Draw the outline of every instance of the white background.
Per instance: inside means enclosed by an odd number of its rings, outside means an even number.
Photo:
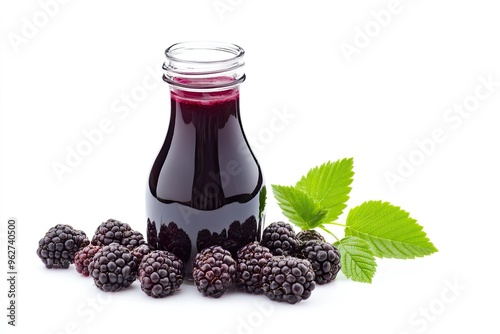
[[[402,0],[382,27],[372,15],[390,7],[390,0],[315,2],[225,0],[185,1],[69,1],[52,8],[51,18],[44,13],[40,4],[49,0],[1,1],[1,173],[2,267],[0,318],[3,333],[102,333],[117,329],[132,332],[167,332],[173,326],[180,331],[211,333],[274,333],[307,331],[398,334],[405,333],[498,332],[497,310],[491,308],[499,298],[498,280],[493,271],[497,266],[499,163],[500,52],[498,6],[493,0],[458,1]],[[184,40],[218,40],[239,43],[247,52],[247,80],[242,86],[242,119],[247,136],[255,139],[253,145],[269,184],[292,184],[311,167],[326,161],[353,156],[356,170],[349,208],[371,199],[389,201],[409,211],[439,249],[439,253],[413,261],[379,260],[373,285],[354,283],[340,274],[334,283],[318,287],[309,300],[295,305],[272,303],[262,296],[248,296],[233,290],[217,300],[202,297],[190,283],[172,297],[155,301],[143,294],[137,281],[126,291],[105,295],[73,270],[46,270],[35,254],[37,243],[48,228],[64,222],[92,234],[98,224],[112,216],[145,233],[144,192],[148,172],[168,128],[168,90],[166,84],[154,83],[150,71],[160,72],[165,47]],[[7,326],[6,247],[6,223],[9,216],[18,218],[18,327]],[[109,118],[112,128],[79,164],[59,179],[53,169],[54,162],[64,163],[69,150],[85,140],[84,131],[90,131]],[[139,91],[145,79],[149,85],[144,98],[127,114],[114,112],[113,106],[121,102],[124,95]],[[416,163],[393,188],[386,180],[387,172],[397,174],[402,158]],[[481,77],[497,82],[487,98],[473,100]],[[425,156],[415,142],[427,140],[439,128],[444,136]],[[446,111],[468,100],[474,110],[464,119]],[[272,197],[267,208],[268,222],[284,218]],[[357,52],[346,58],[340,46],[357,45]],[[276,113],[290,115],[276,129]],[[372,37],[364,38],[359,32],[367,28]],[[216,11],[215,5],[226,6],[224,12]],[[30,31],[27,22],[38,24]]]

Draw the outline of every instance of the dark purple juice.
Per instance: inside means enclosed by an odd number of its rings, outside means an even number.
[[[172,251],[185,262],[187,277],[192,273],[192,261],[197,252],[211,245],[218,244],[235,254],[237,249],[251,241],[260,239],[265,201],[265,188],[260,166],[250,149],[241,126],[239,106],[239,94],[237,88],[225,91],[209,93],[190,92],[175,90],[171,90],[171,114],[169,126],[165,141],[154,163],[150,174],[146,199],[146,209],[148,221],[147,234],[148,243],[156,249]]]

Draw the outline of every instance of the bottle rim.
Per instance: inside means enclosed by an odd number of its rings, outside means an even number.
[[[192,41],[188,42],[182,42],[174,44],[165,50],[165,55],[167,59],[162,66],[165,71],[163,76],[163,80],[172,86],[189,91],[218,91],[236,87],[245,80],[245,73],[243,72],[245,51],[239,46],[235,44],[223,42],[197,41]]]

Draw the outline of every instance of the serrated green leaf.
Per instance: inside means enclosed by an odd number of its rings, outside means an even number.
[[[350,185],[353,180],[353,158],[346,158],[332,162],[329,161],[321,165],[311,169],[308,173],[297,182],[296,187],[307,193],[309,196],[320,204],[322,208],[328,211],[325,217],[324,221],[329,222],[337,220],[345,208],[349,195],[351,189]]]
[[[368,242],[375,256],[384,258],[411,259],[428,255],[438,251],[429,239],[421,226],[404,210],[387,202],[377,201],[368,201],[350,210],[348,214],[346,222],[345,235],[358,237]]]
[[[371,283],[376,270],[376,260],[368,243],[362,239],[352,236],[348,236],[335,243],[336,247],[338,247],[341,257],[341,269],[346,277],[358,282]]]
[[[292,186],[286,186],[272,185],[272,188],[274,195],[278,202],[278,204],[282,210],[284,215],[294,224],[303,230],[308,229],[312,229],[320,225],[327,212],[327,211],[321,208],[320,204],[316,202],[304,192]]]

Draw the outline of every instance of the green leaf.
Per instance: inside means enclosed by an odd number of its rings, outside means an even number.
[[[278,202],[278,204],[282,210],[284,215],[293,223],[303,230],[315,228],[320,225],[327,212],[326,210],[322,209],[320,205],[311,198],[304,192],[291,186],[286,186],[272,185],[272,188],[274,195]]]
[[[368,242],[375,256],[384,258],[411,259],[431,254],[438,251],[423,231],[423,227],[418,224],[415,219],[409,217],[409,213],[387,202],[377,201],[368,201],[350,210],[346,221],[345,236],[355,236],[363,239]]]
[[[371,283],[376,270],[376,261],[369,244],[362,239],[352,236],[348,236],[335,243],[335,246],[338,247],[341,257],[341,269],[346,277],[358,282]]]
[[[266,205],[267,193],[267,189],[265,185],[264,185],[261,190],[259,196],[259,219],[261,219]]]
[[[322,208],[328,211],[325,217],[324,222],[336,221],[343,211],[349,198],[349,194],[351,189],[350,185],[353,180],[353,158],[346,158],[332,162],[329,161],[321,165],[311,169],[308,173],[297,182],[296,187],[304,191],[313,199],[319,203]]]

